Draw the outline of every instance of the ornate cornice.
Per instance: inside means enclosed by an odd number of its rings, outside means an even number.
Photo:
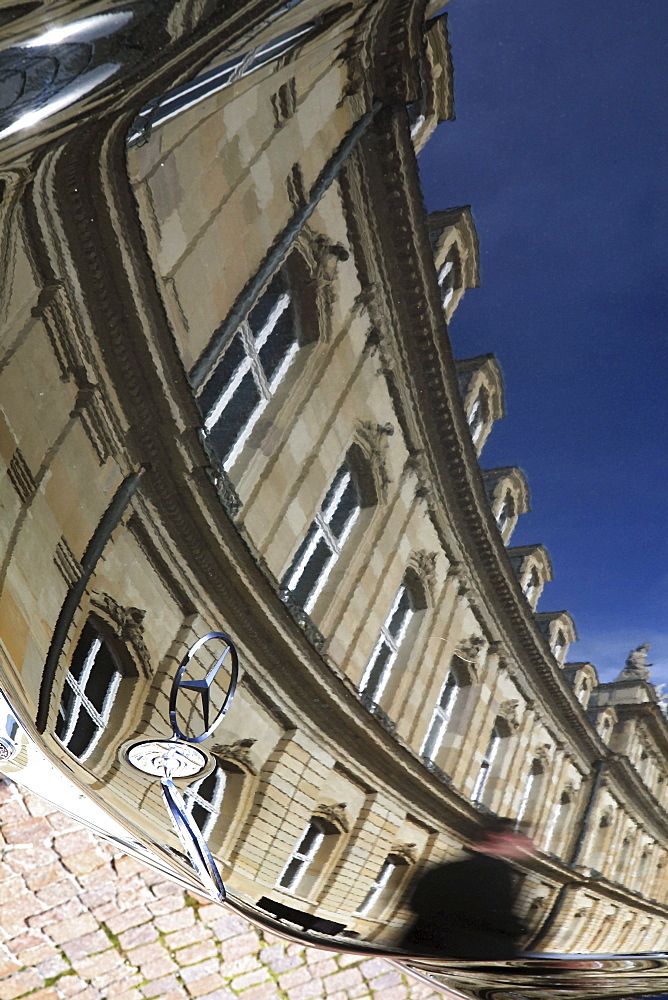
[[[469,553],[481,577],[490,613],[496,617],[514,659],[531,668],[533,680],[542,686],[544,702],[558,712],[580,752],[591,763],[606,751],[596,733],[589,727],[567,683],[554,666],[545,642],[537,629],[490,512],[481,473],[459,396],[455,364],[447,347],[447,337],[429,240],[424,221],[421,191],[413,157],[408,126],[402,115],[387,110],[378,115],[372,136],[364,140],[352,160],[347,187],[352,211],[357,190],[363,199],[373,228],[363,230],[363,222],[350,222],[358,254],[376,254],[382,246],[382,268],[387,268],[386,303],[392,310],[394,349],[406,385],[405,412],[398,419],[410,423],[407,439],[423,451],[430,484],[439,502],[429,508],[443,542],[453,529],[458,533],[462,551]],[[401,274],[400,298],[394,297],[388,269]],[[419,411],[411,407],[409,399],[421,399]],[[448,511],[448,529],[438,513]]]

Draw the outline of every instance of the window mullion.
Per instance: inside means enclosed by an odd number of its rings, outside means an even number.
[[[243,323],[236,333],[241,339],[244,349],[245,356],[234,371],[231,378],[210,410],[204,422],[204,429],[207,433],[218,421],[231,400],[237,391],[243,379],[252,366],[250,353],[252,349],[253,338],[247,323]]]
[[[259,353],[261,349],[266,343],[273,332],[278,321],[287,308],[290,303],[290,295],[285,292],[280,295],[266,320],[264,325],[253,338],[254,346],[254,351],[259,360]]]

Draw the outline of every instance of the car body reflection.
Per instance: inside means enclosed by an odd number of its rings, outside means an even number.
[[[274,931],[335,950],[384,955],[462,996],[651,994],[666,987],[668,819],[668,729],[643,644],[629,653],[614,683],[600,684],[594,665],[566,660],[577,630],[569,612],[536,610],[553,568],[543,545],[511,546],[512,534],[530,499],[525,475],[517,468],[482,469],[480,454],[504,408],[501,369],[491,356],[455,360],[447,332],[463,296],[479,282],[479,249],[470,208],[424,213],[415,156],[438,123],[453,117],[452,70],[446,18],[432,6],[388,0],[375,6],[303,2],[230,11],[204,3],[133,5],[105,12],[72,2],[54,28],[33,8],[2,26],[8,120],[1,156],[2,366],[3,533],[0,674],[5,772],[164,873]],[[536,849],[511,860],[520,954],[502,959],[494,949],[450,958],[447,934],[434,953],[409,938],[411,886],[476,844],[490,817],[506,817],[531,836]],[[214,634],[239,650],[238,662],[206,641]],[[56,73],[43,71],[42,58],[60,59]]]

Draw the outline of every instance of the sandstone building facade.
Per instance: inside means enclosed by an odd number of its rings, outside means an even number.
[[[534,947],[542,951],[627,952],[658,950],[668,927],[668,728],[639,648],[613,684],[599,684],[595,666],[566,659],[577,630],[568,612],[537,610],[553,567],[542,544],[512,547],[512,533],[530,501],[522,470],[481,466],[483,445],[504,411],[502,375],[493,355],[454,360],[447,331],[463,295],[478,284],[478,246],[472,215],[466,206],[425,215],[415,157],[435,126],[454,114],[447,16],[413,2],[338,4],[307,0],[278,9],[240,8],[209,29],[205,5],[176,6],[165,22],[176,47],[169,73],[148,75],[121,104],[108,103],[82,130],[66,129],[16,148],[3,167],[0,240],[2,262],[2,585],[0,624],[3,689],[20,704],[47,752],[185,879],[191,869],[166,821],[158,786],[129,767],[123,750],[139,738],[168,736],[169,693],[176,666],[196,638],[219,629],[235,638],[242,664],[241,684],[223,727],[206,744],[209,768],[181,790],[233,894],[259,910],[343,935],[391,943],[407,919],[406,892],[419,869],[457,854],[487,811],[516,818],[537,843],[523,870],[522,905]],[[189,25],[201,47],[179,62],[178,41]],[[192,697],[187,724],[195,724],[200,704]]]

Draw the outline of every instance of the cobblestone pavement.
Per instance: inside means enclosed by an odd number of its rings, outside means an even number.
[[[367,959],[300,947],[256,930],[240,917],[190,895],[140,863],[120,853],[35,796],[0,777],[0,1000],[70,1000],[190,1000],[321,1000],[442,1000],[442,995],[377,958]]]

